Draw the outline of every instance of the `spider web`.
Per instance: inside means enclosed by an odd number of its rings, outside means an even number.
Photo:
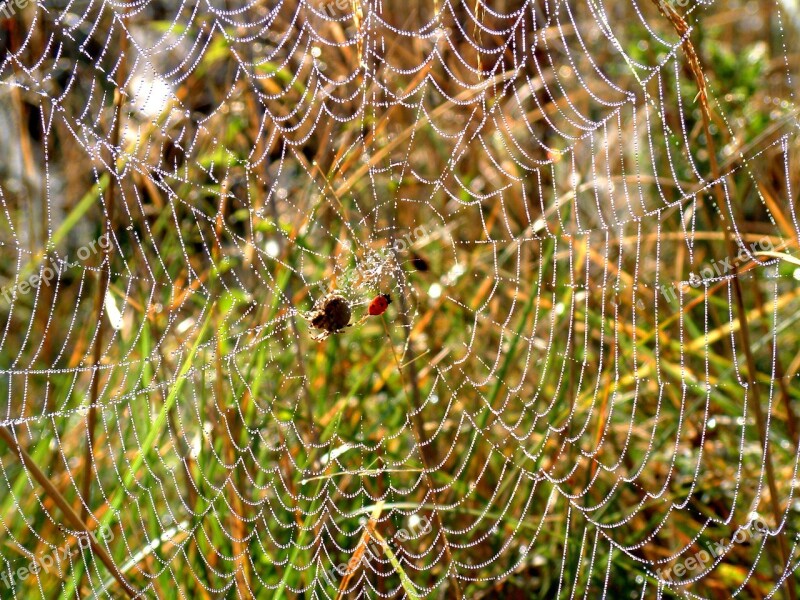
[[[668,5],[555,2],[174,2],[74,2],[33,3],[4,24],[0,118],[6,133],[2,174],[3,324],[0,371],[5,393],[2,495],[3,567],[15,597],[70,595],[168,597],[481,596],[521,581],[548,597],[759,595],[792,597],[797,566],[797,348],[793,325],[797,318],[796,120],[791,39],[797,17],[789,3]],[[724,65],[713,37],[746,36],[747,64],[763,87],[735,71],[698,85],[691,63],[692,41]],[[345,296],[353,311],[353,325],[318,342],[309,320],[331,292]],[[383,317],[366,317],[369,301],[386,292],[394,300]],[[24,578],[15,572],[54,555],[59,565]],[[93,547],[79,546],[84,525],[94,533]],[[747,113],[748,101],[757,96],[762,112]]]

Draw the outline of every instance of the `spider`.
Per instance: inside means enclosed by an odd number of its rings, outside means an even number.
[[[309,317],[311,326],[322,331],[317,335],[312,338],[316,341],[322,341],[332,334],[339,333],[345,328],[349,326],[352,312],[349,304],[343,296],[331,293],[324,297],[319,303],[318,307]]]
[[[316,341],[322,341],[332,334],[338,333],[349,327],[363,323],[370,316],[378,316],[383,314],[392,301],[389,294],[382,294],[373,298],[369,305],[367,313],[355,323],[351,323],[352,310],[347,300],[339,294],[329,293],[318,303],[318,307],[306,317],[313,327],[322,331],[317,335],[311,337]]]

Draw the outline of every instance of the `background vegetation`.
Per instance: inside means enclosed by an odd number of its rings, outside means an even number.
[[[0,202],[0,281],[13,300],[0,300],[0,433],[0,554],[7,574],[56,549],[69,548],[66,564],[16,582],[16,598],[124,597],[127,586],[157,598],[336,597],[350,594],[446,597],[696,596],[795,597],[798,523],[798,336],[797,189],[797,6],[791,2],[732,1],[686,6],[639,3],[355,3],[301,6],[285,3],[33,4],[0,21]],[[655,571],[674,567],[710,543],[729,538],[756,516],[780,534],[731,546],[719,564],[660,586]],[[330,290],[343,294],[353,306],[355,326],[318,343],[306,316]],[[385,316],[361,320],[370,299],[387,292],[395,299]],[[375,554],[374,547],[424,520],[432,527]],[[323,574],[354,556],[365,556],[351,578]],[[49,265],[61,271],[51,284],[18,288]],[[99,535],[94,547],[78,549],[84,527]],[[715,264],[714,279],[694,286],[685,283]],[[106,234],[109,246],[79,252]],[[739,253],[752,245],[781,256]]]

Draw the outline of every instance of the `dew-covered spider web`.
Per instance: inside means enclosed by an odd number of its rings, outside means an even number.
[[[380,0],[186,1],[33,0],[0,4],[1,389],[0,596],[20,598],[671,597],[798,597],[798,459],[800,264],[798,260],[797,5],[793,0],[686,2]],[[330,331],[312,325],[335,295],[351,308],[350,326]],[[392,298],[385,313],[369,316],[369,304],[382,293]]]

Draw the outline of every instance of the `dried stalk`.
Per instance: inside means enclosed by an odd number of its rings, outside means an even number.
[[[118,569],[113,559],[97,541],[92,533],[81,518],[73,509],[70,504],[56,488],[49,479],[39,468],[33,459],[18,443],[14,435],[5,427],[0,427],[0,436],[10,449],[16,453],[20,458],[31,475],[44,489],[47,495],[51,498],[74,528],[86,534],[89,540],[92,551],[104,564],[113,577],[121,586],[126,596],[130,598],[136,598],[139,594]]]
[[[104,201],[106,212],[104,231],[106,243],[102,245],[102,260],[103,268],[100,275],[100,280],[94,308],[97,319],[97,327],[93,350],[93,365],[94,369],[90,386],[90,399],[87,420],[87,442],[84,461],[84,473],[81,492],[83,503],[81,510],[81,518],[84,522],[90,513],[93,457],[97,417],[96,408],[99,392],[100,371],[98,367],[102,358],[102,349],[104,334],[103,308],[111,276],[111,241],[113,234],[116,181],[116,159],[115,150],[119,145],[123,103],[127,44],[127,33],[122,29],[120,48],[122,57],[119,67],[114,98],[112,118],[114,119],[110,138],[109,167],[115,177],[110,178]]]
[[[423,445],[424,435],[424,427],[421,416],[421,408],[422,404],[419,386],[419,376],[415,360],[411,360],[406,365],[408,369],[411,407],[413,411],[408,415],[411,419],[423,468],[423,477],[432,497],[435,506],[439,504],[430,475],[431,471],[430,465],[433,463],[434,457],[429,445]],[[403,329],[406,333],[406,343],[408,350],[412,356],[414,355],[413,344],[410,336],[411,328],[407,313],[407,306],[405,296],[400,292],[399,297],[399,314]],[[452,552],[444,530],[443,524],[438,510],[434,509],[432,515],[436,527],[441,533],[445,557],[449,571],[453,564]],[[463,598],[459,582],[455,572],[451,572],[449,576],[452,587],[453,596],[458,600]],[[401,366],[398,361],[397,365],[400,377],[404,380]],[[392,238],[390,247],[394,246]]]
[[[732,282],[741,338],[746,358],[748,390],[752,390],[753,405],[760,442],[764,450],[764,459],[771,506],[776,527],[782,522],[782,517],[771,450],[768,441],[765,417],[755,376],[756,370],[755,362],[750,345],[750,336],[746,310],[740,281],[738,277],[738,264],[732,266]],[[715,144],[710,130],[711,116],[705,79],[699,59],[689,36],[689,26],[677,11],[670,5],[662,0],[652,0],[659,10],[670,22],[678,35],[683,39],[682,48],[697,86],[703,127],[712,175],[715,181],[714,188],[718,205],[722,207],[726,205],[726,199],[720,184],[721,174],[717,158]],[[790,560],[789,549],[784,531],[779,531],[777,537],[784,565],[789,565]],[[721,227],[730,255],[735,255],[738,250],[727,227]],[[784,583],[788,599],[797,600],[797,592],[790,577]],[[708,204],[704,204],[709,212]]]

